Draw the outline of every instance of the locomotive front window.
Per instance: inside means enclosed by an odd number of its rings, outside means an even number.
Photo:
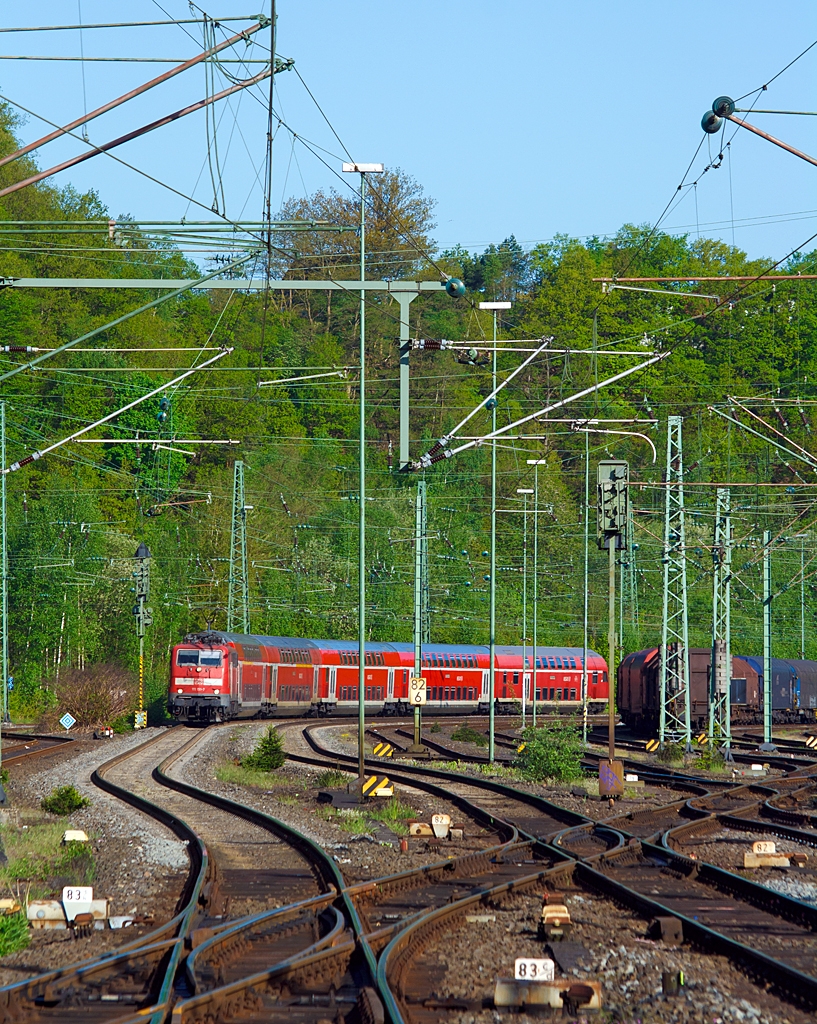
[[[186,665],[198,665],[199,661],[199,650],[179,650],[177,653],[177,665],[181,666]]]
[[[199,659],[199,664],[203,666],[212,667],[219,667],[222,663],[222,652],[218,651],[201,651]]]

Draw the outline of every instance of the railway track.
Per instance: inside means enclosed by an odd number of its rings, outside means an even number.
[[[36,757],[51,752],[56,748],[63,748],[73,743],[73,738],[67,736],[63,737],[35,734],[24,734],[16,733],[10,738],[4,740],[2,750],[2,761],[4,768]]]
[[[679,855],[670,848],[640,840],[637,833],[656,838],[709,823],[751,812],[780,796],[780,790],[802,791],[808,780],[781,780],[779,786],[728,785],[713,793],[697,778],[674,779],[692,794],[665,807],[607,819],[602,825],[571,826],[559,838],[611,829],[629,833],[631,839],[601,853],[593,849],[577,850],[573,877],[641,912],[645,917],[672,916],[681,921],[686,937],[726,956],[772,987],[786,1000],[812,1009],[817,1008],[817,980],[813,968],[817,945],[817,910],[723,869]],[[443,920],[456,920],[468,903],[467,897],[448,908],[438,908],[419,915],[391,939],[379,962],[381,986],[390,983],[404,1020],[423,1021],[425,1011],[443,1007],[425,1005],[421,1013],[412,1002],[422,991],[406,964],[416,962],[427,937],[438,933]],[[498,810],[495,800],[507,788],[487,781],[448,773],[449,787],[461,793],[469,789],[476,804]],[[513,808],[520,794],[511,792],[503,814],[525,832]],[[304,730],[314,750],[338,762],[344,756],[322,748],[311,735],[312,726]],[[409,775],[432,773],[435,769],[411,766]],[[555,865],[550,871],[565,872],[565,865]],[[476,1007],[463,1005],[457,1008],[472,1010]]]
[[[274,818],[187,785],[170,774],[171,767],[188,756],[205,736],[175,728],[101,766],[92,778],[102,789],[162,822],[187,844],[191,867],[174,917],[150,933],[111,954],[0,989],[0,1021],[88,1021],[123,1022],[135,1017],[157,1023],[166,1017],[174,1000],[196,1000],[207,1009],[225,1002],[223,979],[230,979],[230,963],[240,949],[239,972],[245,976],[253,964],[290,962],[323,954],[325,945],[357,947],[351,934],[357,915],[350,903],[346,914],[331,906],[344,883],[334,864],[318,846]],[[180,966],[189,947],[200,947],[198,971],[180,972]]]

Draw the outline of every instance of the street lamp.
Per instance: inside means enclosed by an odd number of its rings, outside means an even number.
[[[495,751],[494,735],[495,729],[495,657],[496,635],[496,591],[495,587],[496,565],[496,441],[494,437],[491,441],[491,528],[490,553],[489,655],[489,763],[494,763]],[[510,301],[479,302],[479,309],[491,311],[493,315],[492,391],[497,389],[497,315],[499,311],[511,309]],[[496,433],[496,411],[497,405],[495,397],[491,404],[492,424],[492,434]]]
[[[535,490],[528,488],[517,488],[517,494],[523,495],[523,619],[522,656],[522,728],[526,728],[526,707],[527,673],[526,640],[527,636],[527,503],[528,495],[533,494]],[[534,666],[536,654],[534,645]]]
[[[365,279],[365,205],[366,173],[384,173],[383,163],[343,163],[342,167],[343,173],[360,173],[360,179],[360,339],[359,360],[360,364],[359,467],[359,643],[358,718],[358,768],[360,780],[364,778],[365,762],[365,678],[366,674],[365,651],[365,440],[365,290],[363,286]]]

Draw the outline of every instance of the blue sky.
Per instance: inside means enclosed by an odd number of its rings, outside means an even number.
[[[653,223],[671,199],[701,138],[700,117],[716,95],[746,93],[767,81],[817,37],[817,4],[798,0],[771,7],[751,0],[728,10],[700,2],[673,4],[473,0],[459,5],[358,0],[278,0],[278,53],[295,58],[300,74],[354,158],[400,167],[416,177],[438,202],[436,240],[478,250],[513,233],[526,246],[564,232],[576,236],[613,233],[624,222]],[[752,255],[780,258],[817,230],[817,169],[741,130],[721,168],[704,173],[664,222],[668,228],[734,240]],[[262,211],[258,177],[264,149],[265,115],[260,91],[221,105],[218,141],[229,216],[256,218]],[[116,151],[118,155],[208,207],[214,198],[206,156],[206,120],[200,112]],[[127,213],[145,219],[209,218],[208,212],[102,155],[56,177],[57,183],[96,189],[114,214]],[[0,60],[0,93],[59,124],[84,110],[80,63]],[[199,49],[201,27],[193,26],[83,31],[84,55],[188,58]],[[89,125],[89,136],[98,144],[205,95],[204,72],[199,67]],[[273,201],[321,188],[346,186],[282,126],[276,136]],[[344,154],[297,75],[290,71],[276,79],[276,110],[289,128],[327,150],[321,156],[335,169]],[[817,111],[817,46],[764,92],[757,106]],[[172,65],[88,62],[84,69],[88,110]],[[132,0],[127,4],[80,0],[83,24],[125,17],[133,21],[191,16],[185,0]],[[81,42],[77,32],[0,33],[0,53],[78,56]],[[76,23],[77,0],[45,0],[4,8],[4,26]],[[817,155],[817,118],[756,115],[755,123],[809,153]],[[82,149],[80,142],[67,139],[44,148],[37,159],[47,167]],[[219,0],[211,15],[250,14],[260,1]],[[48,129],[31,116],[20,132],[27,142]],[[706,142],[688,180],[694,180],[709,160]]]

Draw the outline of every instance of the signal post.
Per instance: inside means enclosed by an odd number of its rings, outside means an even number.
[[[608,633],[608,760],[599,763],[599,796],[618,797],[623,795],[624,787],[623,762],[615,760],[615,689],[616,667],[616,622],[615,583],[616,551],[625,548],[628,523],[629,488],[629,466],[627,462],[616,460],[603,460],[597,466],[597,544],[600,549],[607,548],[609,555],[609,579],[608,590],[609,610]]]

